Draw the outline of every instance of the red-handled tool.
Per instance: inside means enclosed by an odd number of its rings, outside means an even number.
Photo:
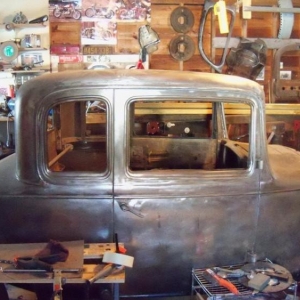
[[[212,276],[218,283],[219,285],[224,287],[228,289],[231,292],[236,295],[240,294],[238,290],[235,285],[231,283],[231,282],[224,279],[218,276],[214,271],[210,269],[206,269],[206,272]]]

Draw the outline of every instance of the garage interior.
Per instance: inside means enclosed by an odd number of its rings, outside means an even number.
[[[0,8],[0,160],[5,159],[16,152],[16,133],[14,110],[19,88],[28,81],[45,74],[98,69],[135,69],[227,74],[247,78],[258,83],[264,91],[266,118],[266,144],[287,146],[300,152],[300,0],[224,0],[213,1],[193,0],[184,1],[174,0],[35,0],[6,2],[1,0]],[[124,268],[110,275],[117,262],[108,260],[106,266],[97,273],[98,278],[73,279],[80,286],[88,280],[90,284],[100,278],[101,288],[86,285],[84,289],[64,286],[65,276],[62,271],[46,282],[30,282],[30,289],[25,288],[28,283],[17,273],[18,284],[10,285],[10,280],[0,278],[0,300],[15,299],[29,300],[96,299],[196,299],[203,300],[280,299],[295,300],[299,298],[298,284],[300,271],[292,274],[281,265],[274,264],[267,258],[254,267],[261,270],[256,278],[241,282],[239,278],[254,271],[248,265],[244,269],[240,264],[210,269],[196,268],[192,270],[190,279],[191,295],[172,293],[159,294],[154,289],[151,294],[132,296],[122,295],[122,285],[126,285]],[[201,148],[212,154],[208,157],[195,153],[196,144],[191,140],[188,146],[177,139],[171,141],[165,136],[207,138],[211,135],[210,123],[204,118],[195,120],[193,110],[212,110],[213,104],[208,102],[189,106],[182,103],[170,104],[162,100],[156,111],[139,98],[132,106],[134,121],[130,128],[137,134],[130,140],[133,150],[129,153],[130,171],[138,171],[162,169],[248,169],[243,153],[235,157],[229,155],[224,159],[223,152],[215,153],[217,139],[202,140]],[[85,103],[68,103],[48,110],[52,117],[51,122],[55,123],[55,112],[62,117],[59,126],[63,126],[62,137],[73,136],[81,137],[84,142],[94,142],[92,136],[105,134],[107,117],[104,113],[108,108],[104,102],[87,102]],[[57,138],[52,131],[48,136],[49,154],[48,161],[52,172],[95,171],[104,173],[109,163],[106,151],[99,151],[96,156],[91,150],[84,153],[91,159],[89,166],[82,154],[83,143],[73,139],[74,148],[58,162],[56,150],[53,146]],[[232,106],[226,106],[230,116],[225,119],[229,138],[237,142],[229,146],[232,150],[239,143],[249,142],[249,111],[242,105]],[[104,254],[89,253],[90,248],[94,251],[93,244],[71,244],[67,248],[74,250],[75,261],[78,249],[85,248],[84,259],[97,263]],[[147,143],[146,135],[153,136],[153,151],[147,155],[147,163],[136,154],[135,149],[142,149]],[[110,244],[101,243],[99,247],[108,247],[119,254],[127,244],[115,237]],[[8,248],[0,239],[0,263],[4,262],[17,247]],[[29,246],[25,261],[34,253],[54,246],[50,243],[46,245],[38,243]],[[95,149],[106,148],[106,139],[98,140],[94,145]],[[246,262],[257,263],[255,253],[247,253]],[[123,266],[132,267],[129,254]],[[217,148],[224,150],[225,144],[219,143]],[[84,119],[84,128],[76,125]],[[70,110],[75,115],[68,120]],[[277,281],[273,285],[269,284],[270,279]],[[170,156],[171,148],[177,151]],[[76,169],[72,164],[73,160],[77,162]],[[125,205],[121,210],[131,210]],[[194,160],[188,160],[186,156],[192,156]],[[231,279],[231,285],[224,278]],[[83,114],[88,111],[97,113]],[[65,243],[60,250],[64,251]]]
[[[96,37],[89,40],[92,44],[86,45],[82,34],[92,23],[72,18],[55,18],[52,13],[55,6],[46,1],[34,3],[35,9],[27,12],[24,4],[14,1],[9,9],[2,3],[2,24],[11,23],[14,16],[19,12],[23,12],[28,21],[44,16],[50,16],[48,21],[10,30],[1,27],[1,42],[24,38],[36,34],[39,43],[34,51],[20,52],[14,66],[2,62],[1,84],[0,89],[2,95],[14,94],[22,83],[45,72],[54,72],[67,70],[109,67],[113,68],[136,67],[142,55],[139,37],[151,31],[153,41],[157,43],[143,63],[143,68],[156,69],[236,74],[253,79],[263,86],[265,93],[268,135],[271,143],[277,143],[299,150],[299,121],[298,114],[299,86],[298,82],[299,56],[298,46],[299,40],[299,17],[297,1],[287,4],[294,13],[281,13],[276,1],[252,1],[249,6],[242,1],[230,1],[225,4],[231,9],[227,11],[230,30],[228,34],[220,33],[217,16],[211,14],[214,3],[206,2],[207,13],[203,14],[204,1],[190,1],[186,3],[178,1],[153,1],[142,2],[140,13],[147,15],[134,17],[130,21],[130,16],[110,22],[115,39],[111,44]],[[13,148],[14,140],[14,128],[7,123],[3,111],[0,126],[0,139],[3,151],[12,152],[4,148]],[[236,53],[241,53],[244,48],[244,56],[240,54],[240,58],[252,65],[252,72],[233,65]],[[22,73],[25,64],[24,59],[28,59],[30,70]],[[107,7],[111,1],[99,1],[96,5]],[[93,4],[87,1],[82,12],[83,18],[85,10]],[[241,130],[241,125],[234,124],[231,130]],[[5,108],[5,101],[2,97],[1,103]],[[261,54],[253,48],[259,47]],[[200,19],[204,16],[201,24]]]

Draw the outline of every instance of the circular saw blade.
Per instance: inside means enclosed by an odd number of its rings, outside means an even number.
[[[283,39],[290,38],[294,24],[294,14],[292,13],[280,13],[280,25],[278,33],[278,38]],[[293,4],[291,0],[279,0],[278,2],[278,6],[281,8],[293,8]]]

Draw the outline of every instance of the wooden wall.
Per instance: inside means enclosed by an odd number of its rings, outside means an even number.
[[[151,27],[158,33],[160,40],[159,49],[149,57],[150,69],[189,70],[203,72],[213,72],[210,66],[204,61],[199,52],[198,45],[198,39],[200,18],[203,8],[204,0],[187,0],[186,2],[178,0],[151,0]],[[175,37],[179,35],[172,27],[170,21],[170,15],[175,8],[182,5],[190,9],[193,13],[195,22],[193,28],[186,34],[194,40],[195,50],[194,55],[188,60],[183,62],[175,59],[170,55],[169,48],[170,41]],[[251,20],[243,20],[241,10],[237,13],[232,36],[238,38],[242,37],[261,38],[276,38],[278,34],[279,22],[279,13],[253,12]],[[141,25],[146,24],[146,22],[132,22],[125,21],[117,23],[117,44],[115,47],[115,54],[139,54],[139,44],[137,40],[138,30]],[[76,44],[80,43],[80,28],[78,23],[60,23],[50,22],[50,38],[51,44],[63,43],[67,42]],[[217,63],[220,59],[223,49],[219,49],[213,47],[212,40],[215,37],[227,37],[219,32],[217,21],[214,16],[209,16],[204,31],[203,43],[205,52],[209,57]],[[267,61],[265,71],[265,79],[259,82],[264,86],[266,93],[266,102],[270,102],[269,96],[270,88],[270,82],[272,71],[273,57],[276,50],[268,49]],[[292,54],[287,62],[288,67],[293,68],[296,78],[300,79],[300,74],[297,70],[300,64],[299,54]],[[294,28],[291,37],[293,39],[300,39],[300,15],[298,12],[295,16]],[[252,0],[252,6],[271,6],[278,7],[277,0]],[[293,0],[293,7],[300,7],[300,0]],[[237,1],[226,0],[227,5],[235,4]]]

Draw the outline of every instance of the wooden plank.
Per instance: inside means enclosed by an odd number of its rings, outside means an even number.
[[[28,243],[24,244],[0,244],[0,256],[1,260],[8,260],[13,261],[17,257],[35,257],[39,252],[44,250],[48,244],[46,243]],[[84,244],[83,239],[79,241],[61,242],[61,243],[69,252],[68,259],[64,262],[57,262],[51,266],[55,269],[83,269],[83,252]],[[37,274],[23,273],[22,274],[16,273],[6,273],[0,272],[0,282],[4,282],[21,281],[19,282],[34,280]],[[65,273],[66,277],[79,277],[82,276],[78,273]],[[5,269],[11,269],[14,268],[10,265],[1,263],[0,266]]]
[[[184,62],[183,69],[185,71],[207,72],[211,72],[211,68],[204,60],[200,55],[194,55],[192,58]]]
[[[140,51],[140,46],[137,38],[138,36],[138,31],[139,27],[147,23],[143,22],[118,22],[117,29],[117,39],[116,52],[119,53],[138,54]]]
[[[172,58],[170,54],[166,55],[158,55],[154,53],[150,58],[150,68],[152,69],[171,70],[179,70],[179,65],[178,61],[173,58]]]
[[[198,104],[190,103],[155,103],[140,103],[136,104],[136,110],[135,114],[139,115],[150,114],[164,114],[168,115],[175,114],[211,114],[211,105],[206,103],[196,103]],[[300,115],[300,104],[266,104],[266,115]],[[225,103],[225,113],[232,115],[238,115],[249,114],[249,109],[246,105],[242,104],[233,104]]]
[[[88,113],[86,116],[86,123],[89,124],[105,124],[106,122],[106,114],[92,113]]]
[[[85,69],[85,64],[80,62],[81,63],[59,63],[58,66],[58,72],[66,71],[71,70],[81,70]]]
[[[51,45],[56,44],[61,44],[80,45],[81,43],[81,22],[51,22],[49,26],[50,34],[50,41]]]
[[[62,276],[66,279],[66,283],[75,284],[85,284],[87,280],[91,278],[103,268],[106,264],[88,264],[89,259],[101,259],[106,251],[116,252],[116,247],[115,243],[103,243],[83,244],[83,241],[73,241],[71,242],[63,242],[62,244],[68,248],[72,257],[71,269],[75,268],[82,269],[83,273],[73,274],[63,273]],[[20,274],[0,272],[0,283],[53,283],[53,276],[52,272],[31,274],[25,273]],[[4,244],[0,245],[0,255],[1,259],[11,259],[15,254],[28,255],[32,256],[38,252],[46,246],[46,244],[40,243],[34,244]],[[95,283],[125,283],[125,268],[116,268],[111,274],[104,278],[98,279]],[[74,256],[80,256],[80,264],[78,264],[78,259],[75,265],[74,263]],[[60,269],[65,267],[60,267],[55,264],[55,269]],[[119,247],[124,247],[124,243],[119,243]],[[8,267],[4,264],[1,264],[2,267]],[[74,246],[76,249],[76,255],[74,252]],[[83,259],[84,257],[85,264],[83,264]]]
[[[115,243],[92,243],[88,244],[85,244],[84,247],[84,260],[91,259],[97,259],[102,258],[105,252],[107,251],[116,252],[116,247]],[[124,247],[124,245],[123,243],[119,243],[119,247]]]

